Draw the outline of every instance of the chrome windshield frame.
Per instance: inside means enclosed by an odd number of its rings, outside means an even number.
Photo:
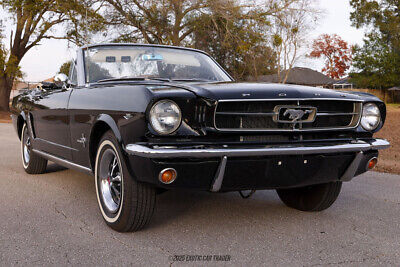
[[[78,54],[81,64],[81,68],[78,70],[82,73],[81,78],[78,83],[80,87],[81,86],[89,87],[91,83],[87,81],[86,65],[85,54],[89,49],[99,47],[122,46],[143,47],[166,48],[195,52],[203,54],[212,60],[212,62],[231,80],[228,82],[235,82],[234,78],[230,74],[212,57],[207,53],[201,50],[191,48],[174,46],[166,45],[148,44],[126,43],[105,43],[103,44],[95,44],[83,46],[79,48]]]

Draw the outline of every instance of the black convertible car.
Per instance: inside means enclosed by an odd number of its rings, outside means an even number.
[[[377,162],[378,150],[388,148],[390,144],[385,140],[373,138],[373,134],[383,127],[386,113],[385,104],[373,95],[291,85],[256,83],[237,83],[206,53],[193,49],[155,45],[119,44],[88,45],[79,49],[69,75],[57,75],[55,83],[45,84],[36,90],[15,97],[12,104],[13,122],[21,142],[22,165],[28,174],[39,174],[46,171],[47,160],[94,175],[98,202],[101,213],[107,224],[117,231],[134,231],[146,226],[153,213],[157,193],[167,189],[179,188],[217,192],[238,191],[245,197],[259,189],[276,189],[280,198],[286,205],[304,211],[321,211],[331,206],[338,196],[343,182],[372,169]]]

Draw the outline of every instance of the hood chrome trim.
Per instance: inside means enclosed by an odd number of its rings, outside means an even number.
[[[218,102],[238,102],[257,101],[299,101],[318,100],[322,100],[341,101],[347,101],[360,102],[364,102],[364,100],[358,99],[353,99],[333,98],[273,98],[271,99],[226,99],[218,100]]]

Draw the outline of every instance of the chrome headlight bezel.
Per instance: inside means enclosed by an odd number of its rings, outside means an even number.
[[[366,103],[363,105],[360,123],[363,129],[371,132],[377,129],[379,126],[382,120],[382,118],[380,110],[377,104],[373,103]]]
[[[153,104],[149,112],[149,121],[151,126],[154,131],[161,135],[168,135],[173,133],[180,127],[182,120],[182,113],[180,108],[178,104],[171,100],[167,99],[163,99],[158,101]],[[161,116],[160,112],[157,112],[157,108],[164,108],[164,111],[166,114],[165,109],[169,106],[171,110],[170,113],[170,117],[174,117],[172,123],[167,123],[162,120],[169,116]],[[161,107],[161,105],[168,105],[165,107]]]

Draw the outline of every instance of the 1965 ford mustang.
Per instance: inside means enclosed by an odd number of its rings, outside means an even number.
[[[290,85],[234,82],[227,72],[205,53],[194,49],[155,45],[119,44],[86,45],[78,50],[76,59],[72,64],[69,76],[58,74],[55,83],[45,84],[40,88],[15,97],[12,104],[13,122],[21,142],[22,165],[28,174],[45,173],[47,160],[94,175],[98,202],[102,216],[108,225],[118,231],[135,231],[145,226],[153,214],[157,193],[166,189],[179,188],[217,192],[238,191],[246,198],[248,190],[275,189],[283,202],[290,207],[304,211],[321,211],[332,205],[339,195],[342,183],[373,168],[377,164],[378,150],[388,148],[390,144],[385,140],[373,138],[373,134],[382,128],[386,113],[385,104],[373,95],[358,93],[349,93],[317,88]]]

